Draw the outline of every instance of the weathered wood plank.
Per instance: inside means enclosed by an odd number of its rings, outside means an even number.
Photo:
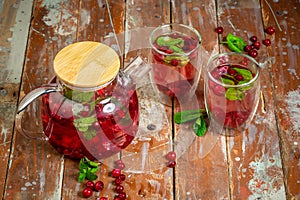
[[[78,17],[76,12],[79,6],[76,2],[65,4],[65,1],[46,1],[35,2],[33,10],[34,11],[32,18],[24,72],[22,80],[22,88],[21,97],[37,86],[48,83],[54,75],[52,68],[53,64],[53,59],[59,49],[65,46],[69,43],[74,42],[77,30],[76,26]],[[17,131],[13,140],[13,149],[9,169],[7,176],[7,184],[5,198],[8,199],[59,199],[61,196],[63,176],[64,162],[63,156],[59,154],[47,143],[43,141],[33,140],[26,138]],[[26,121],[28,126],[36,127],[35,116],[39,117],[32,112],[29,116],[34,118]],[[35,108],[31,107],[32,111],[39,113],[39,107]],[[65,26],[66,23],[74,25],[75,26]]]
[[[300,125],[299,120],[300,106],[299,102],[300,92],[300,80],[299,76],[300,72],[299,46],[300,36],[299,32],[300,28],[299,24],[300,14],[299,15],[300,3],[297,1],[268,1],[262,0],[263,19],[265,28],[271,26],[275,27],[276,31],[274,35],[266,35],[272,42],[272,46],[276,46],[276,48],[269,48],[268,50],[271,60],[270,66],[271,76],[273,82],[275,103],[275,111],[278,122],[279,133],[281,141],[281,150],[283,161],[285,183],[287,187],[287,199],[300,199]]]
[[[175,170],[176,176],[176,199],[229,199],[229,192],[228,171],[226,153],[225,138],[220,138],[214,134],[208,133],[203,138],[195,136],[192,127],[192,123],[189,124],[176,126],[177,130],[175,139],[178,143],[185,138],[191,137],[192,134],[195,138],[192,144],[186,141],[184,145],[185,151],[183,155],[178,159],[178,163]],[[175,1],[172,2],[173,20],[174,22],[186,24],[192,26],[198,30],[202,38],[202,59],[201,61],[202,73],[206,73],[204,69],[209,56],[215,54],[218,50],[218,35],[214,33],[217,21],[216,20],[216,8],[215,1],[208,0],[200,3],[199,1],[183,1],[179,2]],[[197,90],[197,95],[192,102],[181,103],[176,109],[176,112],[187,109],[195,109],[204,108],[204,92],[203,81],[201,77]],[[185,136],[180,136],[181,133]]]
[[[227,138],[227,147],[231,188],[231,198],[236,199],[255,199],[259,198],[266,199],[270,199],[274,197],[281,199],[285,199],[285,190],[283,180],[283,175],[281,163],[279,140],[277,136],[276,122],[274,114],[274,103],[272,93],[272,86],[268,66],[261,69],[260,74],[262,95],[264,96],[263,101],[259,106],[254,118],[250,124],[248,129],[231,138]],[[224,27],[224,37],[230,32],[244,39],[248,44],[252,44],[248,39],[255,34],[260,42],[265,38],[264,33],[264,28],[262,25],[262,19],[260,5],[258,1],[247,1],[231,2],[220,0],[218,3],[218,13],[219,25]],[[259,56],[255,59],[259,62],[264,63],[268,58],[266,48],[262,44],[259,50]],[[222,46],[222,51],[228,51],[227,47]],[[240,13],[243,13],[243,17],[241,17]]]
[[[0,47],[0,106],[0,156],[1,163],[0,168],[0,179],[2,180],[0,183],[0,197],[2,200],[5,189],[6,174],[8,167],[11,150],[11,142],[13,135],[14,116],[18,97],[19,87],[25,54],[27,39],[27,35],[30,22],[31,11],[32,5],[32,1],[23,2],[19,1],[1,1],[0,4]]]

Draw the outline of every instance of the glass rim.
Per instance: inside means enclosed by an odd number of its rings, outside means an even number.
[[[243,53],[235,52],[226,52],[224,53],[220,53],[213,56],[209,58],[208,62],[207,63],[206,70],[208,70],[208,66],[210,65],[212,61],[219,57],[227,55],[236,55],[244,57],[248,59],[255,64],[257,70],[254,77],[249,81],[245,83],[238,85],[234,85],[226,84],[222,82],[221,81],[216,79],[212,76],[211,72],[208,72],[209,80],[210,78],[213,82],[226,88],[236,88],[245,87],[250,85],[255,82],[258,78],[260,73],[260,66],[258,62],[253,58]]]
[[[189,55],[191,54],[199,48],[200,48],[200,44],[202,43],[201,35],[200,34],[194,27],[183,24],[177,23],[168,23],[159,26],[152,30],[152,32],[150,34],[149,41],[152,49],[153,49],[160,54],[165,55]],[[189,29],[190,30],[196,34],[197,38],[197,43],[196,47],[195,47],[191,50],[187,52],[181,53],[175,53],[169,54],[158,49],[153,45],[152,40],[154,33],[159,30],[165,27],[169,27],[173,25],[178,26]]]

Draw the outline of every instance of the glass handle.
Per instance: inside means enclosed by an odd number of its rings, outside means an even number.
[[[149,72],[151,68],[149,64],[147,64],[143,61],[141,57],[137,56],[134,60],[127,65],[123,71],[126,75],[130,76],[134,83],[136,83],[142,78]]]
[[[26,94],[20,102],[18,106],[17,113],[15,120],[15,122],[17,130],[25,136],[33,139],[47,140],[47,138],[42,134],[44,133],[35,133],[24,129],[22,125],[23,119],[24,121],[23,117],[26,112],[26,110],[25,109],[35,100],[39,97],[43,95],[48,93],[55,92],[59,91],[59,90],[56,84],[51,85],[50,83],[49,85],[45,85],[35,89]],[[32,122],[39,120],[40,119],[35,119]],[[35,116],[35,115],[36,114],[32,115]]]

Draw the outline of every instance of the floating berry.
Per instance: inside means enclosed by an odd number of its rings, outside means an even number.
[[[251,37],[250,38],[251,43],[252,42],[256,42],[257,40],[257,36],[253,36]]]
[[[168,162],[167,166],[170,168],[174,168],[176,165],[176,161],[171,161],[169,162]]]
[[[167,54],[172,54],[174,52],[172,50],[168,49],[165,51]]]
[[[259,41],[257,41],[253,43],[253,47],[258,50],[260,49],[260,45],[261,45]]]
[[[251,50],[252,51],[248,52],[248,55],[254,58],[257,57],[258,53],[257,50],[253,50],[255,49]]]
[[[234,69],[230,68],[229,68],[227,72],[230,76],[232,76],[236,74],[236,71]]]
[[[263,39],[263,44],[266,46],[270,46],[271,44],[271,40],[269,39],[265,39],[264,41]]]
[[[113,169],[111,173],[112,177],[117,178],[120,176],[121,172],[121,170],[119,169]]]
[[[218,27],[214,30],[219,34],[222,34],[224,30],[223,27]]]
[[[275,33],[275,28],[272,26],[269,27],[265,30],[267,34],[271,35]]]
[[[176,59],[172,59],[171,61],[171,65],[176,66],[178,65],[179,61]]]
[[[94,186],[94,190],[98,192],[98,191],[102,191],[104,187],[104,183],[101,181],[97,181]]]
[[[91,188],[85,188],[82,192],[82,194],[84,198],[88,198],[92,196],[93,192]]]
[[[174,151],[170,151],[166,156],[166,157],[169,161],[173,161],[176,160],[176,153]]]
[[[89,181],[86,183],[86,187],[89,188],[93,189],[94,187],[94,182],[93,181]]]
[[[242,81],[243,80],[243,76],[239,74],[237,75],[235,76],[237,77],[235,77],[237,81]]]

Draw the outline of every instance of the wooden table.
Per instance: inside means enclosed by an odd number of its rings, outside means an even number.
[[[224,29],[223,37],[230,32],[247,40],[255,34],[259,39],[269,38],[273,44],[269,47],[261,46],[259,60],[266,65],[261,71],[262,95],[258,109],[249,129],[234,137],[217,136],[210,138],[195,137],[193,133],[173,123],[172,116],[181,108],[164,106],[154,99],[143,87],[139,88],[139,94],[143,131],[151,123],[156,124],[156,129],[147,133],[145,141],[139,136],[133,145],[136,151],[134,160],[127,159],[127,166],[133,170],[123,170],[127,178],[123,184],[129,199],[279,199],[300,199],[300,68],[299,46],[300,36],[300,3],[296,0],[247,0],[242,1],[224,0],[126,0],[109,0],[110,13],[104,0],[80,0],[76,1],[58,0],[5,0],[0,2],[1,23],[0,50],[0,163],[0,196],[4,199],[82,199],[84,184],[77,181],[78,161],[67,158],[59,154],[47,143],[41,141],[28,139],[15,130],[14,122],[18,100],[32,89],[48,82],[53,76],[53,59],[57,52],[71,42],[90,40],[109,43],[116,46],[113,34],[123,39],[122,46],[122,62],[124,66],[137,55],[146,60],[148,51],[139,45],[146,41],[148,28],[171,22],[182,23],[195,27],[201,34],[205,60],[211,55],[221,51],[228,51],[227,47],[219,43],[220,39],[213,29],[221,25]],[[100,193],[94,193],[93,200],[103,195],[113,200],[114,192],[113,179],[108,174],[111,169],[106,159],[98,172],[99,177],[105,184],[105,189]],[[175,145],[181,146],[175,169],[165,166],[163,156]],[[203,86],[200,81],[197,93],[200,102],[199,106],[203,106]],[[276,33],[272,35],[265,34],[264,29],[270,26],[276,27]],[[140,170],[143,157],[148,161],[144,172]],[[160,145],[164,147],[160,150],[154,150]],[[126,151],[123,158],[126,165]],[[35,121],[29,121],[33,126]],[[134,146],[138,143],[140,147]]]

